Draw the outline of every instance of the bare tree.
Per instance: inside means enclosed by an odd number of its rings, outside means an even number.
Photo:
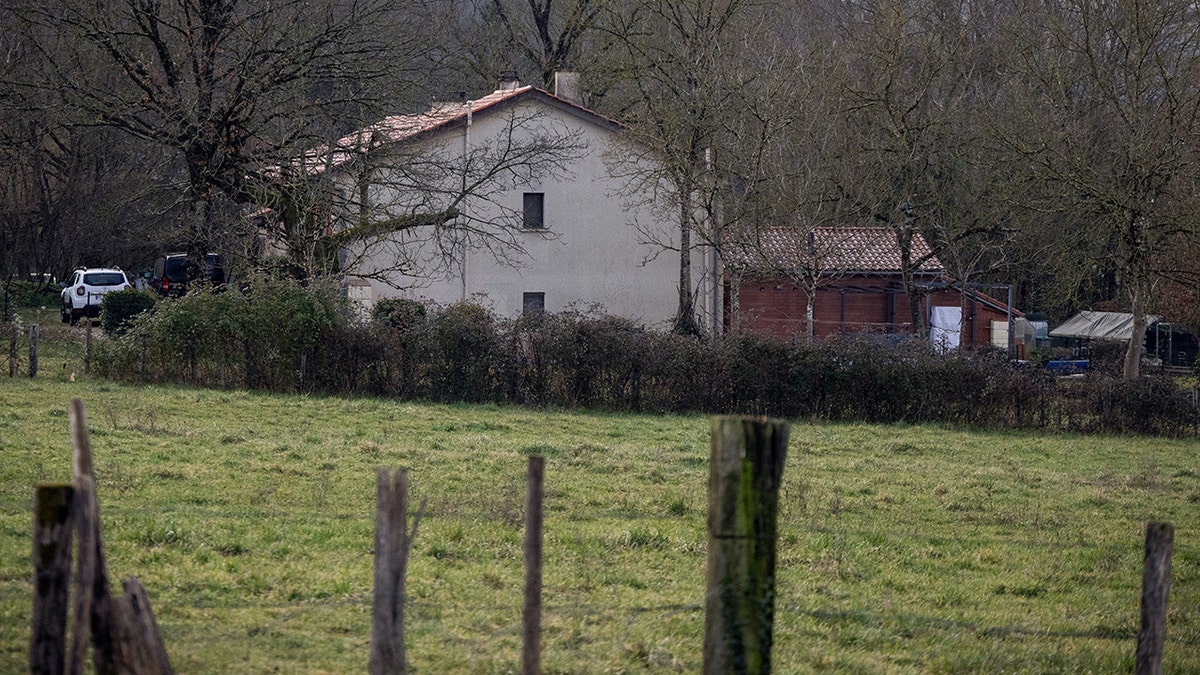
[[[174,200],[168,190],[149,179],[152,174],[170,174],[174,169],[171,161],[146,144],[111,129],[93,126],[56,103],[55,93],[32,86],[44,68],[31,36],[21,33],[7,8],[0,8],[0,107],[0,249],[0,273],[6,283],[19,278],[39,278],[43,273],[62,278],[76,265],[118,265],[131,270],[147,257],[155,241],[154,230],[169,214]]]
[[[852,238],[844,228],[828,225],[818,225],[811,222],[794,222],[783,225],[767,226],[742,230],[740,242],[730,247],[730,268],[752,270],[756,275],[789,280],[805,292],[805,338],[811,342],[816,336],[815,308],[818,292],[835,283],[854,267],[848,263],[859,258],[859,252],[852,250]]]
[[[830,90],[827,65],[836,46],[824,39],[817,19],[818,7],[786,8],[767,6],[759,9],[765,31],[749,31],[741,36],[735,67],[724,70],[732,74],[721,84],[740,92],[735,106],[722,116],[717,176],[724,189],[701,193],[711,226],[705,242],[721,251],[729,278],[740,279],[739,264],[752,264],[757,270],[787,278],[806,292],[806,336],[815,336],[814,305],[818,290],[836,282],[842,273],[844,234],[836,230],[848,220],[842,201],[828,191],[831,155],[836,142],[832,133],[838,112],[837,99],[825,95]],[[736,280],[730,303],[736,321]]]
[[[974,237],[1005,227],[1002,218],[980,209],[988,182],[980,168],[987,160],[979,150],[985,147],[986,123],[973,113],[984,110],[995,84],[982,64],[995,55],[988,51],[996,9],[985,3],[932,0],[889,0],[848,3],[831,11],[829,18],[841,48],[834,62],[838,80],[826,95],[842,107],[835,119],[843,124],[831,132],[836,145],[829,159],[832,191],[856,219],[889,227],[894,234],[900,255],[902,282],[910,300],[912,326],[921,334],[926,328],[921,299],[927,294],[916,274],[930,257],[952,248],[963,254]],[[913,244],[919,234],[931,245],[928,254],[916,255]]]
[[[47,77],[28,84],[27,89],[52,92],[82,119],[121,130],[174,154],[182,166],[191,212],[185,234],[192,276],[198,276],[220,202],[279,204],[290,197],[262,172],[340,126],[379,116],[382,109],[398,102],[393,98],[426,67],[429,44],[419,26],[420,2],[399,3],[382,0],[288,0],[272,3],[230,0],[115,1],[107,4],[68,0],[51,5],[24,2],[10,7],[24,34],[31,36]]]
[[[556,72],[582,70],[589,79],[598,80],[610,46],[608,42],[599,38],[598,25],[603,14],[614,4],[614,0],[474,0],[464,4],[459,20],[465,28],[455,33],[468,69],[483,81],[491,81],[498,73],[510,70],[535,78],[536,85],[553,92]]]
[[[1200,38],[1200,19],[1192,2],[1135,0],[1116,4],[1075,1],[1033,5],[1020,68],[1014,74],[1029,96],[1016,99],[1006,141],[1042,188],[1030,205],[1053,214],[1054,221],[1078,250],[1085,251],[1096,271],[1111,270],[1115,288],[1133,314],[1133,337],[1125,350],[1124,377],[1137,377],[1147,317],[1159,284],[1170,275],[1172,252],[1186,245],[1197,233],[1197,147],[1194,139],[1200,128],[1200,55],[1195,46]]]
[[[734,55],[743,44],[739,38],[754,34],[763,17],[749,11],[754,3],[742,0],[693,0],[686,2],[655,1],[636,3],[624,14],[607,16],[606,25],[625,53],[626,101],[621,113],[630,125],[622,155],[615,158],[615,170],[627,177],[630,197],[649,201],[678,225],[673,232],[648,233],[648,242],[679,253],[678,307],[673,329],[684,334],[698,334],[692,264],[696,244],[719,242],[715,214],[720,194],[728,194],[716,162],[723,162],[727,121],[736,115],[744,82],[754,75],[741,73]]]
[[[504,197],[513,189],[567,173],[586,148],[579,131],[534,108],[518,107],[500,113],[501,123],[493,135],[469,134],[466,126],[428,135],[402,133],[404,129],[423,125],[422,115],[396,116],[350,134],[331,146],[308,152],[300,163],[290,165],[285,189],[312,202],[315,206],[279,217],[282,238],[293,249],[289,257],[304,264],[309,275],[348,271],[394,285],[400,277],[421,278],[441,274],[462,263],[467,250],[485,251],[502,262],[518,265],[524,252],[515,234],[522,229],[521,213],[506,205]],[[432,120],[446,114],[465,117],[466,104],[445,103],[429,112]]]

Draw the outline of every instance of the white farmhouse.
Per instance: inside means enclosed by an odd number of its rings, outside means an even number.
[[[655,327],[665,327],[678,310],[679,252],[663,249],[662,233],[678,235],[671,208],[655,207],[651,195],[633,193],[630,165],[621,147],[622,125],[567,98],[511,81],[501,81],[500,89],[477,100],[441,103],[422,114],[390,117],[344,137],[317,162],[336,186],[342,206],[334,211],[332,229],[352,227],[351,223],[429,213],[445,214],[445,222],[376,238],[370,244],[341,252],[341,263],[353,294],[368,304],[382,298],[400,297],[446,304],[475,298],[507,318],[532,310],[560,311],[571,306],[593,307]],[[693,297],[703,325],[709,325],[717,281],[711,270],[712,258],[697,247],[692,256]]]

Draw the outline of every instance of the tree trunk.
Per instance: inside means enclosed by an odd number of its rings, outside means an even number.
[[[678,307],[674,329],[676,333],[686,335],[699,335],[699,327],[696,321],[692,295],[691,254],[691,232],[692,228],[691,211],[691,197],[690,186],[681,186],[680,199],[680,255]]]
[[[917,286],[915,276],[917,264],[912,260],[912,245],[915,229],[912,216],[906,213],[906,220],[903,226],[892,226],[896,236],[896,241],[900,256],[901,270],[901,281],[909,301],[910,317],[913,334],[920,339],[928,338],[923,302],[925,290]]]
[[[806,310],[806,334],[807,340],[810,344],[814,341],[815,335],[814,317],[815,315],[814,307],[815,303],[815,289],[810,288],[806,290],[807,299]]]
[[[193,288],[204,280],[208,247],[206,234],[207,230],[209,209],[208,196],[197,190],[193,190],[193,210],[188,227],[186,247],[186,271],[189,288]]]
[[[926,324],[924,307],[925,289],[918,287],[911,271],[906,270],[902,275],[902,281],[905,292],[909,300],[910,317],[913,334],[920,339],[925,339],[929,336]]]
[[[1123,379],[1130,380],[1139,378],[1140,372],[1140,363],[1147,325],[1146,306],[1146,294],[1143,289],[1135,285],[1131,289],[1131,307],[1133,318],[1132,332],[1126,348],[1123,369]]]

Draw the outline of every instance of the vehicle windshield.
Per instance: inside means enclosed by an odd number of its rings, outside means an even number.
[[[83,277],[83,283],[92,286],[115,286],[125,283],[125,278],[123,274],[118,272],[97,272],[93,273],[85,273]]]
[[[181,256],[175,257],[166,257],[164,274],[168,277],[174,279],[178,278],[183,279],[186,275],[186,258]]]
[[[185,255],[171,255],[165,259],[163,275],[173,282],[181,282],[186,280],[187,272],[187,260]],[[214,281],[223,281],[223,274],[219,254],[206,254],[207,275]]]

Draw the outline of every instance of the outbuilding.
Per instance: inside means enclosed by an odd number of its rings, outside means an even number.
[[[730,276],[726,304],[726,325],[736,324],[738,329],[780,339],[816,338],[855,333],[913,334],[911,300],[903,282],[901,251],[890,228],[865,226],[803,228],[771,227],[756,234],[752,244],[734,248],[729,267],[741,271]],[[1023,314],[976,286],[950,282],[939,259],[919,234],[912,239],[909,259],[917,262],[913,275],[917,285],[925,291],[919,301],[933,341],[945,348],[1023,347],[1025,330],[1009,330],[1025,319]],[[1010,346],[1010,332],[1015,338]]]

